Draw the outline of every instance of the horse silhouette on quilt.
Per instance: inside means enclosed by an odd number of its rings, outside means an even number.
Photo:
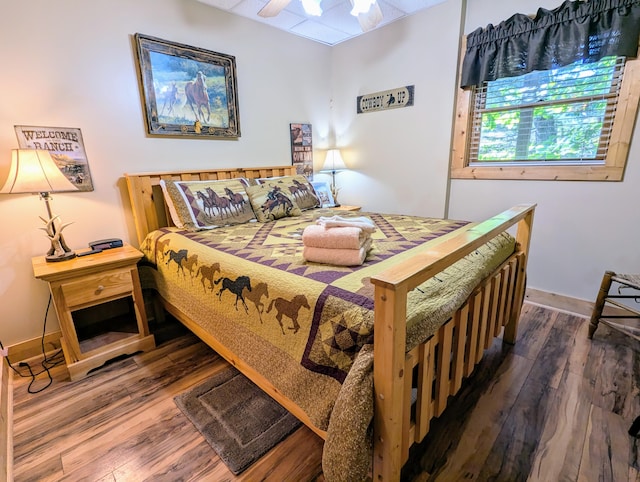
[[[281,297],[276,298],[271,301],[267,310],[269,314],[274,306],[277,312],[276,318],[281,328],[282,333],[284,334],[284,330],[282,321],[282,317],[286,316],[292,320],[292,326],[287,328],[293,331],[294,335],[301,328],[297,320],[300,308],[303,307],[310,309],[307,299],[304,295],[295,295],[292,300],[287,300]]]
[[[252,290],[249,276],[240,276],[235,280],[225,277],[223,277],[215,281],[215,285],[222,283],[222,286],[218,292],[218,297],[221,301],[222,293],[226,290],[236,295],[235,306],[236,310],[238,310],[237,304],[240,300],[245,308],[245,312],[248,313],[248,308],[243,295],[243,291],[246,287],[248,291]]]

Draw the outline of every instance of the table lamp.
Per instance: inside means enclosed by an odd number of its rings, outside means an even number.
[[[342,158],[341,153],[339,149],[329,149],[326,154],[325,161],[320,171],[321,172],[331,172],[332,176],[331,190],[336,206],[338,206],[337,195],[340,189],[336,187],[335,176],[336,172],[347,169],[347,168]]]
[[[62,233],[63,229],[71,223],[62,224],[59,216],[52,214],[50,203],[51,198],[50,193],[55,192],[61,192],[78,191],[77,187],[63,175],[48,151],[31,149],[13,149],[12,154],[12,160],[9,175],[0,192],[5,194],[32,193],[38,193],[45,202],[48,218],[39,217],[46,224],[43,228],[51,242],[51,247],[45,257],[46,261],[52,262],[75,258],[75,253],[66,245]]]

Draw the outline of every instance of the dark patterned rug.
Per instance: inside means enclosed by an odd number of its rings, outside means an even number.
[[[233,367],[229,367],[203,383],[174,398],[176,404],[200,432],[234,474],[238,475],[292,432],[300,425],[299,421]]]

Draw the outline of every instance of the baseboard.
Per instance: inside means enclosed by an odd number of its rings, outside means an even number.
[[[546,306],[559,310],[568,312],[580,316],[589,318],[592,313],[594,302],[580,299],[557,294],[531,288],[527,288],[525,294],[525,300],[529,302]]]
[[[13,481],[13,390],[12,375],[4,357],[0,357],[0,482]]]
[[[12,364],[33,358],[42,356],[42,337],[31,339],[8,347],[8,355]],[[60,338],[62,336],[60,331],[57,331],[44,336],[44,345],[46,354],[61,348]]]

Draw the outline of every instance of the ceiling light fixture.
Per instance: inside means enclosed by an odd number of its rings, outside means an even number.
[[[360,14],[364,14],[368,13],[370,9],[376,2],[376,0],[352,0],[353,8],[350,13],[352,15],[357,17]]]
[[[321,0],[301,0],[302,5],[305,11],[308,15],[321,16],[322,10],[320,6]]]

